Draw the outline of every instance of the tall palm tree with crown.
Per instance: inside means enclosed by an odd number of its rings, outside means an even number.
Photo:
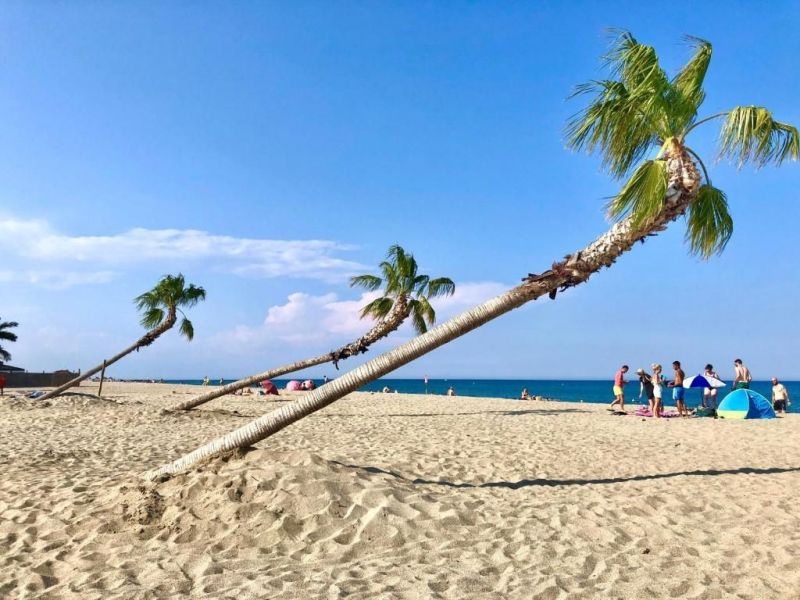
[[[691,252],[705,259],[722,252],[734,231],[725,193],[712,185],[706,165],[688,144],[689,135],[700,126],[722,119],[719,155],[732,159],[739,167],[749,163],[759,167],[799,158],[800,140],[796,127],[776,120],[768,109],[758,106],[740,106],[701,119],[698,112],[705,97],[703,83],[712,55],[711,43],[697,38],[687,38],[694,50],[691,59],[670,79],[660,67],[654,48],[637,41],[629,32],[619,30],[605,59],[611,78],[589,82],[576,88],[576,96],[589,96],[589,103],[568,122],[566,133],[568,147],[600,154],[604,167],[616,178],[624,181],[619,192],[606,207],[614,225],[590,244],[558,261],[542,272],[528,274],[519,285],[359,367],[309,394],[146,474],[149,479],[165,478],[217,453],[251,445],[270,436],[298,420],[325,407],[358,388],[524,304],[545,295],[555,299],[558,292],[583,283],[635,245],[660,232],[680,216],[686,215],[686,238]]]
[[[409,318],[417,334],[423,334],[435,323],[436,315],[430,300],[437,297],[453,295],[456,286],[451,279],[443,277],[433,278],[420,273],[415,256],[396,244],[389,248],[386,258],[379,265],[381,276],[366,274],[351,277],[350,286],[372,291],[382,289],[381,295],[364,306],[361,311],[361,318],[373,318],[376,322],[370,330],[354,341],[328,353],[275,368],[247,377],[217,389],[187,400],[175,406],[170,410],[187,410],[262,381],[332,361],[338,370],[338,361],[366,352],[371,345],[395,331]]]
[[[148,346],[177,323],[180,314],[181,319],[179,327],[180,334],[191,342],[194,336],[194,327],[184,312],[206,298],[206,290],[191,283],[187,286],[183,274],[166,275],[150,290],[134,298],[135,307],[142,313],[141,325],[149,330],[131,346],[52,391],[40,397],[41,401],[54,397],[85,380],[133,352]]]

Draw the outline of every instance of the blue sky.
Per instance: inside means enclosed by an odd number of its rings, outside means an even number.
[[[608,45],[607,27],[624,27],[655,48],[671,73],[689,57],[681,35],[703,36],[715,45],[703,115],[741,104],[763,104],[782,120],[800,124],[799,8],[792,2],[678,4],[668,20],[663,6],[640,3],[202,3],[8,3],[0,16],[0,280],[0,318],[20,321],[12,362],[32,370],[88,367],[135,340],[142,332],[131,300],[165,273],[179,271],[208,290],[208,301],[191,312],[197,336],[190,345],[172,333],[112,369],[117,377],[236,377],[329,350],[367,330],[355,314],[364,297],[346,285],[348,274],[370,271],[393,242],[415,253],[425,273],[451,276],[460,287],[456,297],[437,305],[442,318],[482,301],[589,242],[608,227],[601,207],[619,185],[600,170],[598,159],[564,150],[563,124],[581,104],[565,100],[577,83],[602,76],[599,57]],[[686,253],[681,222],[577,289],[519,310],[397,371],[396,377],[609,377],[622,361],[634,366],[680,359],[692,372],[710,361],[727,376],[739,355],[758,377],[799,378],[797,304],[798,164],[738,171],[723,163],[713,165],[713,184],[727,191],[737,231],[723,256],[704,263]],[[716,129],[708,126],[691,143],[713,164]],[[403,329],[370,354],[409,338]],[[335,374],[322,366],[308,375]]]

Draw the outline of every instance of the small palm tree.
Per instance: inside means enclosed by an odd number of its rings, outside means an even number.
[[[621,179],[631,174],[608,207],[615,224],[591,244],[557,262],[541,274],[529,274],[520,285],[440,325],[434,329],[374,359],[299,399],[199,448],[184,457],[146,474],[151,479],[170,475],[216,453],[252,445],[351,392],[503,314],[545,295],[554,299],[558,291],[580,284],[632,248],[634,244],[665,229],[671,222],[688,211],[686,235],[691,251],[706,258],[722,251],[734,230],[723,191],[713,187],[705,167],[685,139],[699,125],[723,117],[720,154],[734,159],[739,166],[749,162],[759,166],[799,158],[800,140],[796,127],[775,120],[764,107],[743,106],[699,120],[696,115],[705,95],[702,86],[711,58],[711,44],[696,38],[689,38],[695,49],[693,57],[671,80],[660,68],[654,48],[637,42],[631,34],[620,31],[606,59],[614,79],[592,82],[578,88],[578,94],[594,94],[590,104],[567,125],[568,144],[573,148],[599,152],[612,175]],[[701,178],[693,159],[697,160],[704,174]]]
[[[353,342],[329,353],[276,368],[250,376],[176,405],[172,410],[188,410],[214,399],[262,381],[332,361],[338,370],[338,362],[351,356],[366,352],[371,345],[398,329],[405,320],[411,317],[414,328],[420,334],[425,333],[429,327],[435,323],[436,314],[429,300],[434,297],[453,295],[456,285],[448,278],[432,278],[418,273],[418,265],[415,257],[397,244],[389,248],[386,259],[378,265],[383,277],[368,274],[351,277],[350,286],[375,291],[383,286],[382,296],[368,303],[361,311],[361,318],[372,317],[378,321],[368,332]]]
[[[180,333],[190,341],[194,338],[194,328],[182,309],[189,309],[206,298],[205,290],[192,284],[186,285],[184,275],[165,275],[153,289],[136,297],[133,302],[142,313],[141,323],[148,331],[136,343],[109,359],[41,397],[42,400],[55,397],[71,387],[99,372],[105,367],[115,363],[127,355],[151,344],[159,337],[174,326],[178,318],[178,312],[181,316]]]
[[[435,321],[435,312],[430,302],[431,298],[453,295],[456,286],[450,278],[432,278],[418,273],[418,265],[413,255],[408,253],[398,245],[394,245],[389,248],[386,259],[379,266],[383,277],[368,274],[352,277],[350,283],[351,287],[360,287],[369,291],[375,291],[383,287],[383,295],[364,306],[361,312],[361,318],[371,317],[377,320],[376,325],[361,338],[331,353],[333,362],[338,367],[338,361],[353,355],[366,352],[369,346],[396,330],[410,316],[414,327],[418,334],[424,334]]]
[[[17,335],[8,329],[19,327],[17,322],[7,322],[0,320],[0,340],[11,342],[17,341]],[[0,359],[5,362],[11,360],[11,354],[0,345]]]

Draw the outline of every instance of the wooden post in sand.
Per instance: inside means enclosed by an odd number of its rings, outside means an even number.
[[[100,379],[100,383],[98,393],[98,397],[101,397],[104,378],[105,369],[106,367],[106,360],[104,360],[103,363]]]

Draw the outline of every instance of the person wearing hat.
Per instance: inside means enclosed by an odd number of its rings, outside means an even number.
[[[654,406],[655,402],[654,387],[651,376],[647,374],[643,368],[638,368],[636,372],[639,378],[640,386],[639,399],[641,400],[644,393],[647,398],[651,414],[654,414],[655,407]]]

